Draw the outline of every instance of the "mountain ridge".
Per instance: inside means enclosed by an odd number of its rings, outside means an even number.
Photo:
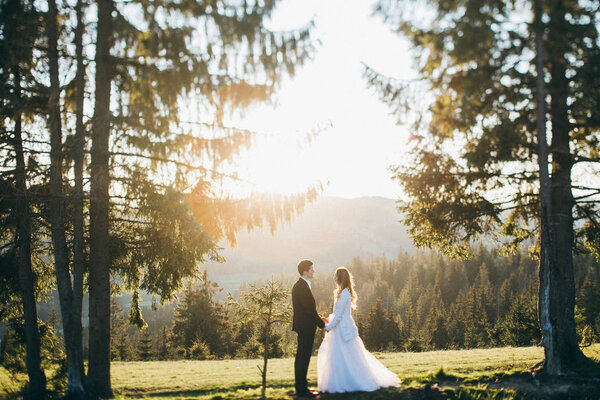
[[[402,251],[413,251],[414,248],[404,226],[399,222],[400,216],[396,210],[395,200],[387,198],[374,196],[348,199],[337,197],[321,197],[305,207],[304,211],[289,222],[278,226],[272,235],[268,227],[238,234],[236,247],[232,249],[225,245],[222,254],[228,260],[222,264],[210,262],[205,265],[211,276],[246,273],[251,275],[258,274],[281,274],[294,273],[298,260],[308,258],[314,261],[318,269],[327,271],[349,262],[355,257],[368,258],[382,256],[392,258]]]

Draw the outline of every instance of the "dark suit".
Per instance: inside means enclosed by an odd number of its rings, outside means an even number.
[[[306,378],[314,341],[316,327],[324,328],[324,324],[316,310],[316,304],[310,288],[306,281],[301,278],[294,284],[292,291],[293,315],[293,321],[292,330],[298,333],[298,337],[297,350],[295,360],[295,387],[297,393],[303,393],[307,391],[307,380]]]

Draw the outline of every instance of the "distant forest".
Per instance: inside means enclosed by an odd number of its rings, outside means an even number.
[[[354,275],[358,300],[355,316],[361,337],[370,351],[417,351],[488,347],[537,345],[541,339],[537,321],[536,303],[538,282],[538,263],[524,252],[506,257],[497,255],[481,245],[475,252],[475,258],[468,260],[455,260],[432,252],[402,253],[396,259],[376,258],[367,261],[357,257],[347,266]],[[153,310],[147,306],[141,310],[148,327],[140,330],[129,325],[127,312],[117,302],[113,302],[113,328],[112,355],[114,360],[253,358],[262,353],[261,332],[250,323],[236,324],[235,317],[226,302],[214,300],[220,289],[205,272],[202,283],[188,285],[180,295],[178,302]],[[575,258],[577,295],[576,315],[577,331],[582,347],[600,338],[600,287],[598,283],[600,264],[590,255],[580,255]],[[317,272],[312,285],[320,313],[327,316],[331,311],[334,285],[330,273]],[[272,357],[292,356],[295,348],[294,334],[289,325],[280,326],[270,349]],[[283,275],[280,279],[290,288],[296,278]],[[321,334],[317,334],[316,349],[320,343]]]

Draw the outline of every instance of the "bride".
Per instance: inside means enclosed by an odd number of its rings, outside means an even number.
[[[344,267],[340,267],[335,270],[334,278],[337,288],[334,292],[335,301],[333,314],[329,316],[328,321],[324,329],[326,333],[318,352],[317,366],[318,388],[320,392],[338,393],[356,391],[373,391],[384,387],[397,386],[401,383],[397,375],[390,371],[370,353],[365,348],[362,340],[358,335],[358,330],[351,314],[351,308],[356,309],[356,295],[353,289],[353,281],[350,272]]]

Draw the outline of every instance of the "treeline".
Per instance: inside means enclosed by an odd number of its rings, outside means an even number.
[[[495,255],[493,251],[479,246],[472,260],[456,260],[434,253],[401,254],[395,259],[377,258],[367,261],[356,258],[347,266],[354,275],[359,301],[355,317],[362,338],[370,351],[415,351],[505,346],[529,346],[539,344],[541,337],[537,317],[537,262],[523,252],[507,257]],[[145,306],[141,311],[148,326],[141,331],[130,325],[128,313],[113,299],[112,323],[114,332],[111,350],[112,360],[157,360],[235,358],[257,358],[264,350],[264,332],[251,321],[237,325],[235,314],[227,302],[214,300],[220,289],[205,273],[201,282],[187,286],[180,294],[177,302],[155,310]],[[584,346],[600,338],[600,288],[598,281],[600,266],[591,256],[583,255],[575,259],[577,296],[576,317],[579,339]],[[288,324],[282,324],[274,332],[269,349],[270,357],[290,357],[295,352],[295,335]],[[320,313],[326,315],[331,313],[333,285],[331,274],[320,271],[315,276],[312,286]],[[289,289],[296,278],[292,276],[283,276],[278,279]],[[321,336],[317,334],[316,349],[320,343]]]
[[[238,301],[240,293],[226,301],[219,301],[215,299],[221,288],[209,279],[208,274],[204,272],[202,279],[195,283],[188,283],[175,303],[154,310],[150,307],[143,307],[142,314],[147,325],[141,330],[131,325],[128,313],[114,297],[111,318],[114,339],[111,345],[111,358],[116,361],[174,360],[187,359],[197,360],[231,358],[258,358],[263,356],[265,337],[269,333],[268,353],[270,358],[277,358],[292,355],[295,345],[286,317],[284,323],[276,325],[267,333],[257,314],[243,320],[233,303]],[[287,287],[286,278],[274,281],[279,285]],[[283,301],[288,307],[283,310],[289,312],[290,301]],[[256,286],[262,287],[263,282],[255,282]]]
[[[471,260],[454,260],[435,253],[403,254],[394,260],[378,259],[367,261],[356,259],[348,266],[354,275],[359,298],[357,321],[363,339],[370,350],[399,350],[414,351],[505,346],[528,346],[540,343],[541,337],[537,315],[538,261],[531,258],[524,251],[507,257],[499,256],[484,247],[479,247]],[[600,288],[598,281],[600,266],[590,254],[575,257],[576,297],[575,315],[579,340],[585,345],[600,338]],[[313,284],[324,307],[327,302],[327,291],[322,288],[330,285],[331,277],[321,278]]]

